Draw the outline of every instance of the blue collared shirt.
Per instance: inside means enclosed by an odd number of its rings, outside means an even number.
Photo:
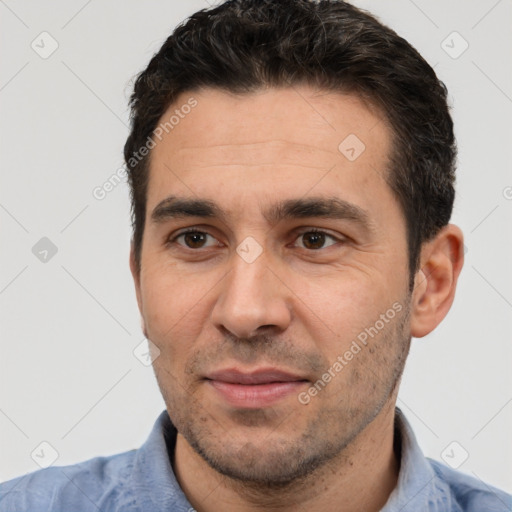
[[[108,457],[98,457],[75,465],[46,468],[0,484],[0,512],[156,512],[168,511],[179,512],[190,512],[194,511],[180,487],[173,472],[168,450],[174,450],[176,431],[165,410],[157,420],[146,442],[138,449]],[[397,408],[395,424],[396,433],[401,447],[401,462],[398,483],[381,512],[510,512],[512,508],[512,496],[480,481],[423,456],[410,426],[401,411]]]

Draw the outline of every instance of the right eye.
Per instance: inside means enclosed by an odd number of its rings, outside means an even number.
[[[185,231],[178,234],[168,241],[168,243],[176,243],[181,246],[190,249],[199,249],[216,246],[220,245],[213,236],[205,232],[194,229],[189,229]],[[210,237],[213,242],[208,245],[208,237]]]

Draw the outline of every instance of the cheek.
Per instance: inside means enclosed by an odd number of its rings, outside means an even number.
[[[143,302],[143,313],[148,335],[152,341],[166,350],[180,346],[190,346],[192,340],[197,337],[205,321],[207,297],[205,290],[211,289],[202,281],[189,276],[182,275],[174,269],[168,272],[154,266],[147,269],[141,281]]]
[[[298,314],[303,320],[309,318],[309,329],[313,340],[317,340],[318,348],[322,350],[327,347],[334,352],[341,350],[355,338],[369,324],[373,324],[392,304],[391,295],[381,276],[372,276],[356,272],[344,271],[337,274],[326,276],[309,281],[300,280],[296,284],[296,296],[303,300],[297,300]]]

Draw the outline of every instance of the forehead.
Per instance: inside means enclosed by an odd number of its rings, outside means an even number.
[[[237,191],[242,196],[270,193],[269,185],[282,195],[287,189],[296,196],[314,187],[316,195],[338,188],[342,189],[346,199],[355,200],[364,188],[371,197],[372,189],[384,187],[391,144],[391,132],[379,112],[355,96],[316,90],[306,86],[261,90],[254,93],[238,95],[215,89],[200,90],[181,94],[160,120],[161,136],[152,150],[148,194],[148,210],[171,192],[189,195],[227,197],[227,191]],[[192,104],[193,108],[183,107]]]

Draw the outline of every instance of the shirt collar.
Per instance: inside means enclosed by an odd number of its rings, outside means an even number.
[[[446,485],[440,480],[429,462],[424,456],[418,444],[413,431],[405,416],[399,408],[395,408],[395,423],[394,430],[400,449],[400,467],[397,484],[381,512],[414,512],[419,510],[433,512],[445,510],[449,502],[449,496]]]
[[[177,481],[170,462],[170,456],[174,450],[177,432],[165,409],[158,418],[147,440],[136,453],[131,483],[134,494],[141,511],[154,510],[168,510],[188,512],[194,510],[181,489]]]

